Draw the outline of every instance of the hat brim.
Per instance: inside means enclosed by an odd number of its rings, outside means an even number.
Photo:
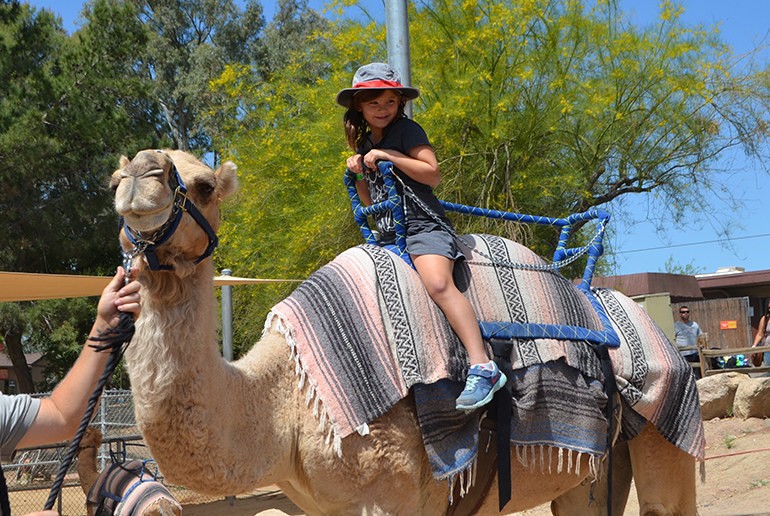
[[[408,100],[413,100],[419,97],[419,90],[411,87],[402,86],[397,88],[387,87],[348,88],[341,90],[336,97],[336,101],[341,107],[349,108],[353,97],[355,93],[363,91],[374,91],[397,90],[401,92],[402,96]]]

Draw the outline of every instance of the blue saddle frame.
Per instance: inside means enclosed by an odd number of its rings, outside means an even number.
[[[603,307],[591,291],[591,284],[596,264],[603,253],[604,227],[611,217],[606,211],[593,207],[585,212],[573,214],[565,218],[553,218],[498,211],[440,201],[446,211],[531,224],[545,225],[560,228],[560,236],[552,261],[559,262],[584,252],[584,248],[568,248],[567,244],[575,223],[592,220],[599,220],[599,226],[596,237],[590,244],[587,252],[588,258],[581,282],[577,286],[587,297],[602,322],[603,331],[565,325],[530,324],[480,321],[479,325],[484,339],[506,339],[523,338],[528,339],[545,338],[567,340],[578,340],[615,347],[620,346],[620,341]],[[380,245],[369,227],[368,216],[391,210],[395,222],[396,244],[384,246],[402,258],[412,267],[406,247],[406,232],[401,197],[396,189],[392,162],[382,161],[377,164],[389,194],[385,201],[369,206],[363,206],[355,186],[356,178],[350,170],[346,170],[343,179],[349,195],[354,218],[367,244]]]

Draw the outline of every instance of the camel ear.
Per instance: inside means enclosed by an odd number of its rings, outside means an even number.
[[[115,191],[117,188],[121,180],[121,173],[122,167],[118,170],[113,173],[110,178],[109,185],[108,185],[111,190]]]
[[[237,167],[232,161],[225,161],[217,170],[215,173],[217,180],[217,197],[220,202],[234,193],[238,189]]]
[[[121,169],[128,165],[130,162],[129,157],[128,159],[125,155],[121,155],[120,157],[119,164]]]

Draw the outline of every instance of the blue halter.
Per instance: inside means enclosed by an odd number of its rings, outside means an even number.
[[[173,266],[160,264],[156,254],[156,249],[163,244],[173,235],[186,211],[198,224],[204,231],[208,237],[209,243],[202,255],[193,263],[197,264],[211,255],[218,245],[218,237],[207,220],[187,195],[187,189],[172,160],[172,169],[169,174],[169,185],[174,191],[174,205],[169,218],[164,224],[151,235],[147,237],[142,236],[139,232],[132,229],[121,219],[125,235],[135,245],[138,252],[144,252],[150,271],[173,270]]]

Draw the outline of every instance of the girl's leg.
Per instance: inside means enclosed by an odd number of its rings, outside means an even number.
[[[428,293],[444,313],[448,321],[468,352],[471,364],[464,389],[456,401],[456,408],[462,410],[472,410],[489,403],[496,391],[503,387],[506,382],[506,377],[488,357],[485,350],[475,311],[470,303],[455,286],[452,274],[454,261],[439,255],[411,255],[412,261],[425,286]]]
[[[457,335],[469,354],[471,365],[475,365],[490,362],[484,347],[475,311],[469,301],[455,286],[452,273],[455,262],[441,255],[425,254],[427,255],[411,255],[412,261],[429,295],[444,313],[450,325]]]

